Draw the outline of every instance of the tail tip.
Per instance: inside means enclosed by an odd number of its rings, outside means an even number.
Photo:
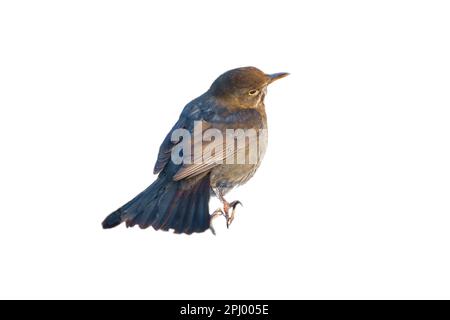
[[[110,229],[115,227],[122,223],[121,214],[120,209],[116,211],[107,216],[103,222],[102,221],[102,225],[103,229]]]

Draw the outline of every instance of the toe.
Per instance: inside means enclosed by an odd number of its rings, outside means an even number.
[[[236,201],[232,201],[234,202],[230,203],[230,207],[234,210],[235,209],[237,205],[239,205],[243,206],[243,204],[238,200]]]

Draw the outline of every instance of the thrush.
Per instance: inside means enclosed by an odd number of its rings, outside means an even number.
[[[162,142],[154,169],[154,174],[158,174],[157,179],[146,189],[130,201],[106,217],[102,224],[103,228],[107,229],[115,227],[123,222],[129,227],[137,225],[141,228],[147,228],[151,226],[156,230],[172,230],[176,233],[190,234],[203,232],[209,229],[215,234],[212,222],[216,217],[225,216],[227,228],[233,221],[237,204],[241,204],[239,200],[228,202],[224,196],[232,189],[247,182],[257,170],[265,153],[267,144],[267,119],[264,102],[268,85],[288,75],[288,73],[267,74],[254,67],[244,67],[227,71],[216,79],[205,93],[193,100],[185,106],[178,120]],[[223,206],[210,214],[209,203],[211,196],[217,197]],[[235,132],[244,132],[244,139],[239,142],[237,138],[243,137]],[[249,156],[254,150],[252,160]],[[243,151],[243,157],[238,157]],[[231,140],[221,138],[220,135]]]

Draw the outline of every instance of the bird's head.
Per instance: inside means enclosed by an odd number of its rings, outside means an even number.
[[[209,93],[218,99],[223,100],[226,104],[242,108],[257,108],[264,99],[268,85],[271,83],[288,75],[288,73],[284,73],[266,74],[260,70],[254,67],[243,67],[241,68],[233,69],[224,73],[215,80],[209,89]]]

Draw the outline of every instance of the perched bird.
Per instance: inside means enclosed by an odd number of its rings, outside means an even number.
[[[178,120],[162,142],[154,169],[154,174],[159,174],[157,179],[149,187],[123,206],[106,217],[102,224],[105,229],[113,228],[125,221],[127,227],[138,225],[141,229],[151,226],[156,230],[168,230],[173,229],[175,233],[186,233],[203,232],[209,229],[215,234],[212,222],[215,217],[224,216],[228,228],[233,220],[236,207],[241,202],[237,201],[228,202],[224,197],[229,190],[245,183],[252,177],[259,166],[266,149],[266,140],[267,120],[264,102],[267,86],[276,80],[285,77],[288,73],[266,74],[254,67],[244,67],[228,71],[217,78],[206,92],[186,105]],[[211,196],[217,196],[224,206],[209,214],[209,201]],[[237,136],[236,132],[254,132],[254,139],[244,139],[243,143],[236,142]],[[226,139],[218,139],[219,134],[233,138],[232,143],[227,144]],[[251,160],[249,154],[253,148],[257,154]],[[240,151],[244,151],[244,157],[237,161]],[[214,139],[205,137],[208,132],[213,133]],[[177,154],[183,160],[175,159]],[[184,134],[176,139],[180,132]],[[257,148],[253,145],[256,140]]]

